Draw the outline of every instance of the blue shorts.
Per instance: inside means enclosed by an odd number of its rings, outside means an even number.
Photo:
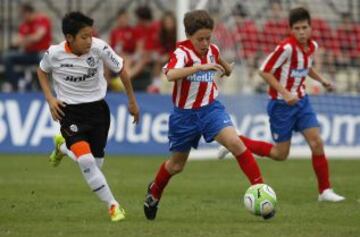
[[[274,142],[282,142],[291,140],[293,130],[295,132],[302,131],[306,129],[315,127],[319,127],[319,123],[314,112],[309,100],[308,96],[303,97],[305,98],[300,99],[298,103],[292,106],[288,105],[285,101],[281,100],[270,100],[268,104],[267,110],[269,117],[271,131]]]
[[[186,152],[192,148],[197,148],[202,135],[207,143],[212,142],[217,134],[224,128],[229,126],[233,126],[229,114],[225,111],[225,107],[220,102],[215,100],[214,102],[198,109],[180,109],[175,107],[170,116],[169,123],[169,132],[168,136],[169,140],[169,150],[177,152]]]

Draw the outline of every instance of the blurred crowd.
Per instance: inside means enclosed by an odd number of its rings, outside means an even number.
[[[168,59],[168,54],[174,50],[177,39],[177,21],[173,11],[166,11],[155,17],[151,8],[146,6],[139,6],[131,12],[124,8],[118,10],[115,23],[106,40],[116,52],[125,59],[127,68],[131,75],[135,90],[150,93],[161,93],[161,69]],[[253,78],[257,69],[266,54],[272,51],[278,43],[288,35],[287,13],[284,9],[280,1],[271,1],[264,16],[259,19],[253,15],[242,4],[236,4],[226,18],[216,9],[210,11],[215,20],[213,40],[220,47],[224,58],[232,60],[247,67],[248,78]],[[43,52],[49,47],[52,42],[52,22],[44,13],[37,12],[31,4],[24,3],[19,7],[20,15],[22,21],[18,28],[18,32],[10,47],[3,55],[0,61],[4,75],[0,82],[1,86],[1,91],[6,92],[32,90],[36,89],[36,79],[34,75],[34,69],[40,60]],[[338,24],[332,24],[314,14],[312,19],[313,37],[320,45],[320,49],[316,57],[316,66],[323,71],[327,71],[330,75],[334,75],[340,70],[346,70],[360,67],[360,24],[354,21],[350,13],[344,12],[339,15]],[[116,91],[122,91],[122,86],[115,73],[105,69],[105,76],[109,83],[109,89]],[[253,89],[262,93],[263,87]],[[360,92],[360,82],[357,87]],[[132,17],[136,21],[131,21]]]

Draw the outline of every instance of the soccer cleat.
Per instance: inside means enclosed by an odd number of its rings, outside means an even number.
[[[61,136],[63,135],[58,134],[53,137],[53,141],[55,148],[51,154],[49,158],[49,163],[50,161],[51,166],[56,167],[58,166],[65,155],[60,151],[60,147],[65,141],[65,139]]]
[[[340,202],[345,200],[345,197],[341,196],[337,194],[331,189],[326,189],[319,195],[318,200],[320,202],[324,201],[331,202]]]
[[[227,150],[224,146],[220,146],[218,150],[217,158],[220,159],[218,160],[224,159],[229,152],[229,150]]]
[[[158,208],[159,200],[155,199],[151,193],[151,187],[154,183],[155,182],[151,182],[148,187],[147,192],[144,203],[144,213],[147,219],[149,220],[153,220],[155,219]]]
[[[125,210],[118,205],[113,204],[109,209],[109,214],[112,222],[115,222],[120,221],[124,219],[125,219]]]

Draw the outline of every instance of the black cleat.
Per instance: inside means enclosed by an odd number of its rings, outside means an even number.
[[[276,212],[275,211],[274,209],[273,211],[268,214],[264,216],[263,217],[264,220],[268,220],[274,217]]]
[[[155,182],[151,182],[148,187],[147,192],[144,203],[144,213],[147,219],[150,220],[154,220],[156,217],[156,212],[157,214],[159,200],[155,199],[151,193],[151,187],[154,183]]]

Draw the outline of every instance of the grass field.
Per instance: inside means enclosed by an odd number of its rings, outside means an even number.
[[[68,158],[57,168],[49,167],[45,156],[7,156],[1,155],[0,160],[0,237],[15,236],[22,237],[27,236],[46,237],[67,236],[87,237],[114,236],[122,237],[143,236],[170,237],[174,236],[185,237],[211,237],[234,236],[251,237],[264,236],[291,237],[296,236],[351,237],[360,236],[360,160],[334,160],[330,161],[333,185],[339,193],[346,196],[347,200],[342,203],[318,203],[314,175],[309,160],[291,160],[287,162],[279,163],[267,160],[258,160],[267,183],[275,189],[279,201],[278,212],[274,219],[266,221],[247,213],[242,203],[242,195],[249,185],[234,160],[190,161],[182,174],[172,179],[163,196],[157,220],[148,222],[143,215],[143,200],[146,187],[163,159],[159,158],[140,158],[136,157],[122,158],[108,157],[103,168],[105,174],[115,194],[127,211],[127,219],[120,223],[110,223],[105,206],[97,200],[87,187],[76,165]]]

